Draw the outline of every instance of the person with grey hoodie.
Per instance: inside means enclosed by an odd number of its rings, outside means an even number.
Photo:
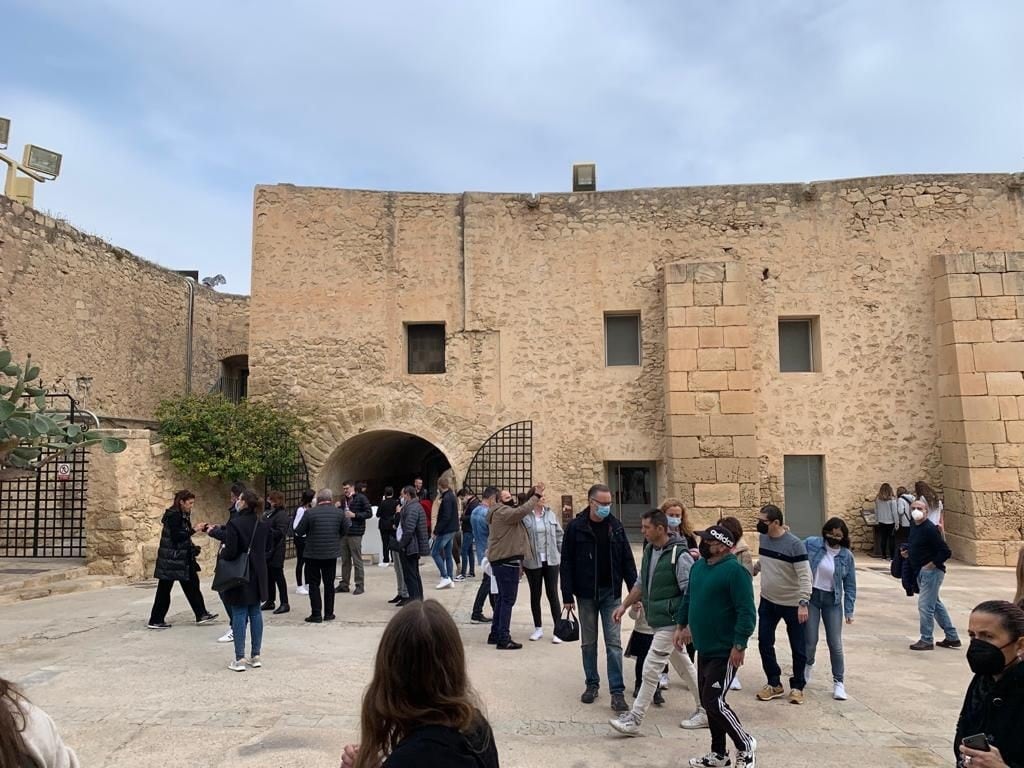
[[[542,585],[548,599],[553,625],[559,620],[561,607],[558,590],[558,581],[563,530],[555,514],[544,502],[544,498],[535,498],[534,511],[522,520],[529,534],[531,549],[525,556],[523,564],[529,585],[531,607],[535,628],[530,637],[531,642],[543,638],[541,602]],[[552,642],[558,644],[562,640],[553,635]]]

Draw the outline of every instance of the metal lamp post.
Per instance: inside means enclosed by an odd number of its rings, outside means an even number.
[[[34,185],[36,181],[43,183],[56,178],[60,173],[62,154],[31,144],[25,145],[21,163],[0,151],[0,160],[7,165],[4,190],[6,196],[30,207],[34,207]],[[0,149],[7,149],[11,122],[8,118],[0,118]]]

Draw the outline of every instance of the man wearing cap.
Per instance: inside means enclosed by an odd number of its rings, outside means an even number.
[[[706,712],[712,740],[711,753],[688,760],[693,768],[702,768],[734,765],[738,768],[755,768],[756,741],[744,728],[726,700],[733,678],[744,661],[746,645],[755,627],[755,610],[751,576],[731,551],[735,544],[732,534],[724,527],[717,525],[700,533],[700,558],[691,569],[689,583],[676,612],[675,646],[680,652],[691,639],[698,652],[698,677],[701,702]],[[734,763],[730,762],[726,745],[726,736],[731,738],[737,749]]]
[[[630,710],[609,721],[614,730],[625,735],[639,735],[643,720],[657,690],[661,673],[674,653],[685,659],[685,664],[680,664],[688,674],[684,679],[696,700],[696,712],[681,723],[681,727],[693,729],[707,727],[707,717],[701,705],[695,670],[688,656],[674,648],[675,615],[678,605],[687,587],[694,560],[689,551],[689,544],[675,531],[670,532],[665,512],[654,508],[642,516],[642,529],[647,543],[644,550],[638,579],[621,604],[613,613],[613,620],[618,625],[628,608],[638,602],[642,602],[647,623],[655,630],[650,649],[644,662],[642,684]]]

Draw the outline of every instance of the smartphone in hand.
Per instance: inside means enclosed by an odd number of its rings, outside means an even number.
[[[982,733],[973,735],[962,738],[962,744],[967,747],[974,750],[987,752],[990,751],[990,746],[986,734]]]

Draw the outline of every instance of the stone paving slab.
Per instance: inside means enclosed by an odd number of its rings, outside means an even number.
[[[336,623],[305,625],[306,598],[294,596],[291,614],[267,617],[263,670],[228,672],[231,648],[215,642],[225,624],[195,627],[181,591],[172,594],[172,630],[154,633],[144,627],[153,596],[153,584],[105,588],[99,591],[0,606],[0,674],[21,682],[31,697],[53,715],[66,738],[90,768],[131,768],[155,764],[202,768],[228,766],[337,766],[342,745],[357,738],[361,692],[369,679],[379,635],[394,609],[385,602],[394,594],[391,570],[368,567],[366,595],[339,594]],[[849,702],[832,701],[823,632],[815,677],[802,708],[780,700],[758,703],[752,695],[764,683],[754,643],[740,676],[745,690],[730,693],[730,702],[758,740],[760,766],[951,766],[951,742],[958,711],[970,676],[962,651],[908,652],[907,645],[917,637],[916,605],[874,561],[861,558],[857,620],[845,628]],[[477,580],[436,592],[430,567],[423,567],[428,591],[451,610],[462,631],[472,678],[496,733],[503,766],[677,766],[708,749],[708,731],[682,731],[677,722],[694,708],[690,694],[674,679],[664,708],[652,708],[642,738],[628,739],[610,735],[607,689],[593,706],[578,702],[583,683],[578,644],[552,645],[549,636],[513,654],[486,646],[487,628],[468,622]],[[1011,596],[1014,584],[1012,570],[952,565],[943,592],[956,624],[965,632],[968,610],[983,599]],[[525,580],[514,616],[514,635],[524,642],[531,626]],[[216,597],[207,591],[210,610],[223,611]],[[788,650],[779,643],[780,662],[788,667]],[[625,660],[626,681],[632,680],[634,661]]]

